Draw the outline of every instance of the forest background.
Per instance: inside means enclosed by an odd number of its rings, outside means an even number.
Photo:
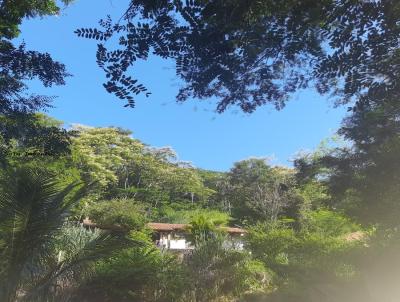
[[[35,94],[27,83],[32,80],[40,81],[44,86],[63,85],[68,74],[66,67],[47,54],[29,50],[16,39],[23,19],[59,14],[61,8],[53,1],[0,1],[1,67],[1,160],[2,166],[0,204],[1,301],[394,301],[398,297],[399,263],[398,253],[399,173],[398,47],[400,8],[396,1],[324,1],[317,5],[304,1],[286,1],[283,6],[271,1],[216,1],[131,1],[120,20],[104,19],[98,28],[78,28],[76,35],[98,41],[97,54],[93,58],[106,75],[105,89],[125,102],[126,107],[134,107],[137,94],[151,97],[149,89],[127,73],[137,60],[147,60],[150,54],[175,61],[177,75],[183,83],[177,97],[178,101],[215,97],[216,112],[222,113],[232,106],[250,114],[260,106],[270,104],[281,110],[296,90],[315,87],[319,94],[331,94],[338,106],[346,106],[348,110],[335,139],[322,143],[315,151],[299,155],[291,168],[272,165],[264,158],[251,158],[234,163],[228,172],[198,169],[180,160],[172,149],[152,147],[133,137],[129,130],[116,127],[91,127],[79,125],[66,129],[61,122],[42,113],[53,101],[52,97]],[[197,249],[183,259],[155,248],[146,224],[151,221],[191,224],[189,232]],[[243,226],[248,230],[244,251],[228,249],[223,246],[225,235],[220,226]],[[118,225],[118,232],[86,230],[80,223],[86,216],[99,225]],[[107,49],[111,38],[119,39],[117,49]]]

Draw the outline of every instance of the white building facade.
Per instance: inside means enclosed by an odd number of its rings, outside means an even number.
[[[189,225],[185,224],[154,223],[149,223],[148,227],[153,230],[153,238],[155,243],[159,248],[171,250],[190,250],[195,247],[187,240],[187,230]],[[239,228],[224,227],[223,230],[228,234],[228,238],[224,243],[224,247],[228,248],[232,248],[242,250],[244,245],[243,238],[247,232],[243,229]]]

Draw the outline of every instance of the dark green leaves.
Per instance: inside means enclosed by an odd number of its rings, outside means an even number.
[[[278,109],[282,108],[290,93],[306,85],[308,77],[306,67],[310,58],[320,53],[320,47],[317,42],[310,45],[311,41],[318,41],[318,32],[298,20],[287,29],[285,16],[263,16],[264,11],[270,6],[254,1],[244,3],[227,1],[214,3],[207,3],[199,1],[166,1],[162,3],[151,1],[132,1],[121,22],[112,24],[109,18],[107,22],[101,21],[102,31],[119,38],[119,45],[116,50],[106,49],[104,45],[98,45],[97,61],[108,77],[114,80],[105,84],[106,89],[120,98],[128,100],[128,107],[133,104],[133,95],[147,92],[143,89],[131,90],[127,84],[121,81],[122,75],[128,73],[128,67],[133,66],[136,61],[141,59],[146,60],[151,51],[154,55],[175,60],[177,76],[183,79],[186,84],[179,92],[177,97],[178,101],[184,101],[192,97],[203,99],[216,96],[218,100],[217,111],[222,112],[232,105],[239,105],[244,112],[251,112],[263,104],[271,103]],[[100,38],[95,29],[80,29],[76,32],[80,37]],[[292,6],[290,13],[310,9],[307,3]],[[112,55],[118,52],[118,60]]]

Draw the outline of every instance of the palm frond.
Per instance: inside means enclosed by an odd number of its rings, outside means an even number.
[[[51,297],[57,302],[73,293],[73,289],[90,277],[94,269],[94,266],[97,261],[110,256],[115,252],[136,244],[137,243],[127,239],[120,233],[111,233],[97,230],[93,231],[85,229],[82,225],[68,225],[63,229],[63,233],[58,240],[58,255],[57,264],[49,268],[46,274],[37,279],[25,296],[23,301],[42,301]]]
[[[15,299],[17,290],[24,282],[29,272],[44,259],[49,257],[53,249],[53,242],[67,218],[71,208],[79,199],[79,189],[77,194],[71,194],[79,184],[74,183],[62,189],[52,175],[44,171],[33,170],[28,168],[18,168],[18,169],[5,171],[0,180],[0,238],[2,242],[0,246],[0,254],[2,258],[2,266],[0,270],[0,301],[11,301]]]

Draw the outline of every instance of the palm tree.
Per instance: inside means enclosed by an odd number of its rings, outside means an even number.
[[[78,226],[72,226],[68,221],[71,209],[80,199],[84,191],[80,185],[76,183],[61,187],[50,173],[26,168],[19,168],[12,171],[5,171],[0,180],[0,301],[4,302],[25,301],[67,301],[77,284],[90,270],[96,260],[109,255],[116,249],[128,243],[117,234],[111,234],[97,231],[93,233]]]
[[[219,227],[226,225],[228,221],[228,216],[224,213],[220,213],[216,212],[214,213],[210,213],[204,214],[200,213],[193,216],[187,228],[188,232],[188,238],[190,242],[196,246],[210,239],[214,239],[220,237],[224,235],[224,230]]]

